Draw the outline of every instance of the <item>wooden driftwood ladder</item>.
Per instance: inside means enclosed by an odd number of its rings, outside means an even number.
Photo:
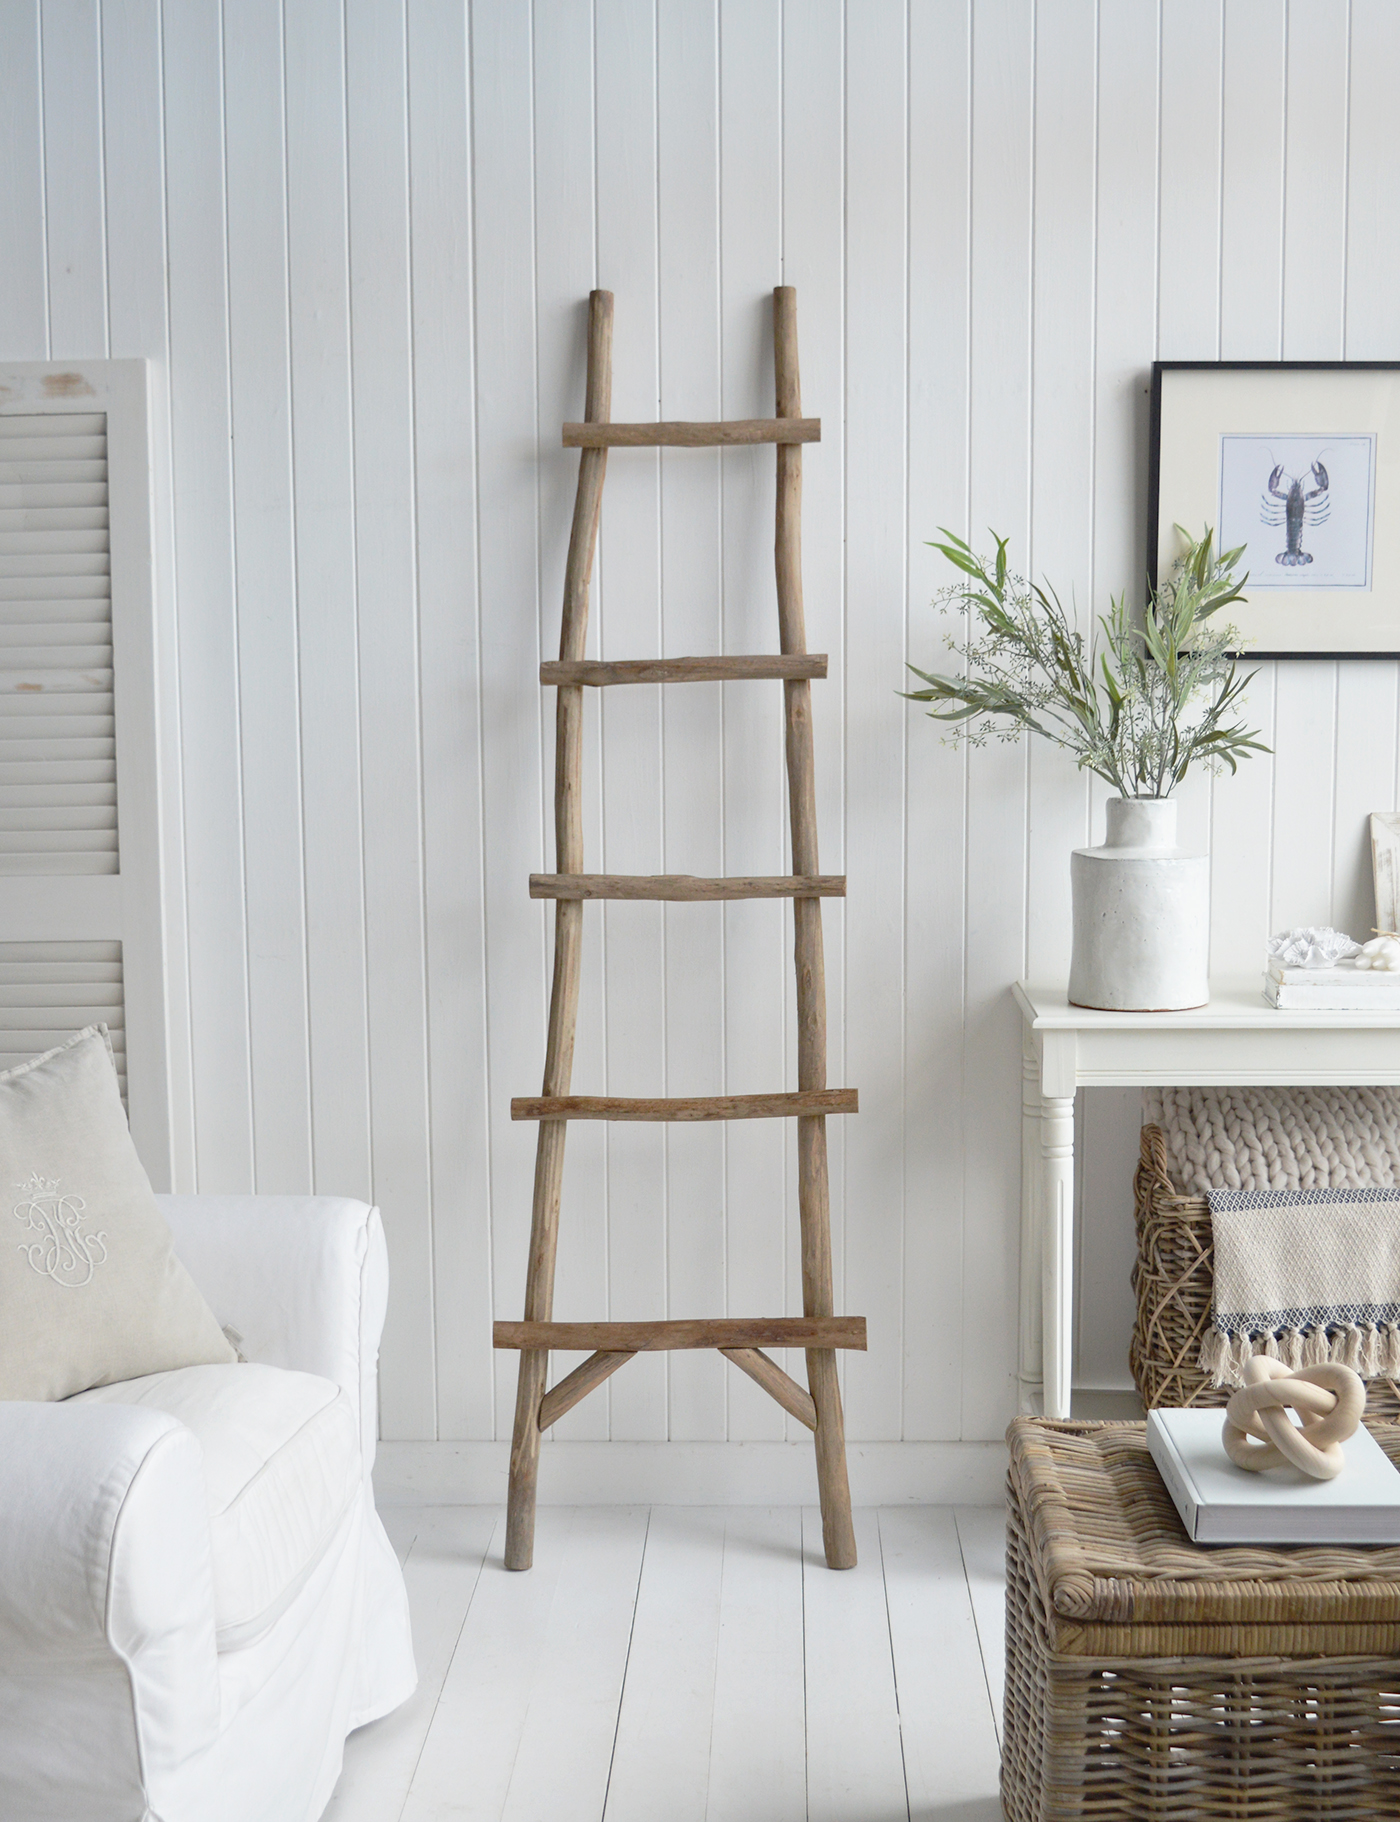
[[[614,425],[610,420],[613,294],[596,290],[590,296],[585,421],[563,426],[563,445],[582,449],[566,571],[559,661],[541,664],[541,683],[557,686],[555,801],[557,873],[531,876],[531,896],[556,900],[554,967],[542,1094],[512,1101],[512,1118],[540,1122],[523,1322],[495,1324],[495,1346],[521,1350],[509,1489],[506,1566],[520,1571],[531,1566],[541,1433],[641,1350],[717,1348],[814,1433],[826,1560],[832,1569],[856,1564],[835,1348],[865,1348],[865,1319],[834,1316],[825,1117],[858,1110],[856,1091],[826,1087],[826,1008],[820,899],[844,894],[845,879],[819,874],[809,681],[826,677],[827,658],[806,652],[801,573],[801,443],[820,440],[820,421],[801,417],[794,289],[774,290],[776,416],[770,419]],[[555,1324],[551,1319],[566,1130],[569,1119],[681,1121],[797,1117],[803,1317]],[[779,897],[794,899],[799,1088],[797,1092],[640,1100],[569,1095],[579,988],[583,906],[586,899],[716,900]],[[581,780],[582,691],[586,686],[776,678],[784,683],[793,875],[755,878],[590,875],[583,871]],[[600,662],[585,660],[589,586],[609,447],[697,447],[762,443],[777,445],[776,574],[781,654]],[[808,1386],[805,1390],[762,1350],[767,1346],[805,1348]],[[594,1349],[587,1361],[546,1390],[549,1351]]]

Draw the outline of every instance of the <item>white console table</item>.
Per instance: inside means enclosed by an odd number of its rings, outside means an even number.
[[[1212,982],[1210,1004],[1198,1010],[1178,1013],[1113,1013],[1070,1006],[1064,989],[1017,984],[1013,990],[1024,1019],[1019,1352],[1022,1402],[1029,1409],[1040,1392],[1046,1417],[1070,1417],[1073,1309],[1074,1095],[1080,1086],[1400,1084],[1400,1012],[1288,1012],[1271,1009],[1262,998],[1262,972],[1251,982]]]

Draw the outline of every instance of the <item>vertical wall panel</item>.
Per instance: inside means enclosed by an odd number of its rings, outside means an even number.
[[[349,256],[343,19],[338,0],[287,0],[284,13],[289,297],[299,701],[313,1181],[318,1192],[372,1196],[362,823],[359,678],[350,344]]]
[[[47,234],[50,357],[59,360],[104,357],[108,352],[105,249],[103,131],[98,0],[46,0],[41,9],[42,28],[45,215]]]
[[[536,9],[534,45],[534,248],[539,392],[536,484],[539,562],[538,632],[540,656],[558,656],[565,564],[580,455],[561,446],[560,422],[579,418],[584,410],[588,295],[596,280],[594,18],[590,0],[550,0]],[[609,1311],[608,1129],[600,1123],[576,1123],[569,1132],[561,1219],[555,1309],[560,1320],[595,1318]],[[578,1035],[574,1054],[574,1083],[579,1092],[607,1092],[603,905],[585,907]],[[541,761],[547,808],[529,866],[555,868],[553,789],[556,691],[541,688],[533,671],[514,680],[522,711],[541,714]],[[594,871],[604,866],[599,728],[606,692],[584,692],[583,801],[585,866]],[[551,1434],[556,1440],[593,1440],[608,1436],[612,1384],[574,1409]],[[592,654],[602,651],[602,566],[596,564],[587,647]],[[622,333],[650,319],[645,299],[626,287],[618,301]],[[543,908],[528,906],[524,874],[511,883],[520,912],[536,922]],[[525,1092],[534,1092],[544,1057],[541,1042],[528,1060]],[[498,1218],[523,1228],[529,1220],[529,1194],[517,1209],[498,1209]],[[499,1355],[497,1373],[514,1384],[515,1358]],[[557,1379],[578,1361],[562,1354],[551,1369]],[[604,525],[611,516],[612,487],[605,490]],[[542,911],[552,934],[555,906]],[[518,1308],[524,1282],[510,1291]],[[658,1207],[653,1236],[662,1234]],[[619,289],[610,272],[604,288]]]
[[[225,102],[227,117],[230,354],[241,752],[245,821],[258,835],[245,846],[255,1187],[262,1192],[307,1193],[312,1173],[298,710],[299,682],[293,510],[282,23],[280,0],[257,0],[225,11]]]
[[[693,0],[657,9],[657,176],[660,415],[668,419],[720,416],[718,16],[715,0]],[[682,450],[662,453],[660,543],[661,649],[670,656],[718,652],[721,648],[721,452]],[[724,869],[723,686],[714,683],[661,691],[664,870],[719,876]],[[676,1317],[725,1309],[724,1132],[720,1125],[695,1123],[666,1129],[667,1311]],[[724,978],[724,909],[677,905],[665,907],[666,1093],[709,1093],[723,1079],[724,1007],[714,985]],[[725,1436],[727,1361],[707,1351],[677,1352],[668,1361],[670,1436],[715,1441]],[[774,700],[778,685],[749,685],[750,690]]]
[[[942,1392],[962,1377],[964,1332],[959,1297],[931,1316],[928,1286],[961,1280],[964,1200],[963,1008],[965,908],[963,877],[966,757],[951,748],[940,725],[908,707],[905,850],[905,996],[903,1072],[905,1197],[903,1347],[904,1435],[918,1439],[960,1434],[962,1408]],[[960,531],[967,523],[970,8],[961,0],[934,0],[910,8],[909,50],[908,335],[908,604],[903,656],[923,670],[945,670],[953,660],[943,642],[949,622],[931,609],[931,598],[952,573],[927,543],[944,526]],[[864,1202],[859,1182],[848,1182],[854,1216],[847,1248],[858,1249]]]
[[[1010,534],[1014,559],[1073,595],[1081,619],[1142,577],[1148,374],[1151,358],[1392,358],[1400,349],[1395,242],[1400,28],[1388,0],[742,0],[331,1],[18,0],[0,10],[0,352],[23,359],[103,349],[151,356],[169,436],[157,439],[157,545],[174,581],[164,700],[172,803],[170,916],[177,1181],[209,1190],[308,1186],[378,1198],[392,1241],[395,1286],[382,1375],[386,1434],[475,1438],[509,1433],[515,1362],[494,1365],[489,1318],[520,1312],[535,1135],[507,1106],[540,1079],[551,927],[525,878],[552,860],[553,699],[536,668],[554,650],[576,464],[557,428],[581,409],[588,288],[616,291],[618,415],[765,415],[772,409],[771,286],[797,285],[805,404],[824,429],[804,458],[808,642],[831,658],[814,696],[823,863],[851,886],[826,912],[832,1081],[859,1085],[864,1113],[832,1130],[838,1306],[871,1319],[871,1354],[843,1362],[852,1438],[997,1436],[1014,1401],[1019,1034],[1006,985],[1019,972],[1062,977],[1069,954],[1068,848],[1101,832],[1104,795],[1048,747],[955,751],[899,696],[905,658],[943,668],[936,528]],[[1212,847],[1212,967],[1248,979],[1271,927],[1330,918],[1364,935],[1371,918],[1365,815],[1395,802],[1400,681],[1394,662],[1266,662],[1247,708],[1276,755],[1182,792],[1185,837]],[[793,1133],[758,1123],[571,1133],[560,1254],[559,1315],[755,1313],[798,1305]],[[795,1075],[790,910],[758,905],[588,907],[576,1087],[676,1094],[771,1088]],[[759,684],[589,693],[584,802],[590,866],[768,873],[788,865],[780,691]],[[610,657],[773,647],[773,451],[754,449],[612,457],[589,649]],[[1122,1384],[1135,1096],[1082,1098],[1080,1378]],[[635,1365],[560,1426],[572,1438],[774,1439],[794,1429],[750,1383],[704,1354]]]
[[[178,663],[179,627],[174,584],[173,476],[170,427],[160,0],[127,0],[102,7],[102,77],[107,219],[107,280],[111,354],[116,358],[143,356],[153,361],[153,547],[158,649],[168,658],[158,679],[160,699],[160,762],[165,778],[164,803],[170,808],[162,831],[167,867],[164,884],[167,1017],[171,1073],[172,1175],[168,1185],[149,1164],[156,1189],[192,1190],[196,1177],[187,936],[184,906],[184,860]]]
[[[596,9],[597,107],[610,130],[599,138],[597,164],[597,238],[599,267],[620,299],[613,354],[613,415],[632,420],[658,415],[655,21],[651,0],[601,0]],[[655,653],[660,639],[660,452],[636,450],[611,455],[602,528],[599,627],[604,650],[621,655]],[[622,902],[584,908],[603,920],[606,993],[606,1061],[608,1093],[637,1096],[657,1092],[665,1071],[665,951],[667,926],[660,903]],[[665,1130],[651,1123],[619,1123],[607,1129],[609,1306],[617,1317],[662,1318],[666,1308]],[[602,803],[605,871],[625,873],[662,871],[661,690],[633,686],[602,692]],[[610,1386],[612,1436],[632,1440],[662,1440],[666,1434],[666,1359],[659,1355],[636,1363]],[[670,919],[671,940],[684,942],[684,929]],[[710,915],[709,908],[689,907],[690,919]]]
[[[901,1066],[905,1008],[895,959],[903,953],[902,851],[907,710],[891,691],[904,663],[903,614],[895,610],[906,588],[906,259],[907,39],[905,11],[899,0],[880,0],[861,9],[862,27],[847,40],[846,431],[847,601],[870,605],[845,652],[848,732],[847,775],[845,1056],[848,1075],[861,1094],[861,1111],[845,1134],[845,1174],[852,1222],[847,1238],[845,1302],[868,1320],[874,1347],[846,1364],[846,1405],[855,1434],[898,1435],[901,1422],[904,1204]]]
[[[1387,0],[1352,0],[1347,206],[1346,356],[1352,359],[1394,359],[1400,325],[1400,189],[1393,180],[1400,152],[1400,112],[1395,105],[1394,73],[1400,65],[1400,11]]]
[[[471,333],[471,178],[467,22],[463,9],[444,0],[413,0],[408,12],[415,448],[424,814],[424,891],[428,985],[434,1304],[456,1318],[435,1323],[439,1436],[471,1437],[491,1427],[489,1228],[480,754],[479,615],[476,582],[473,350]]]
[[[523,9],[477,6],[471,16],[476,373],[484,381],[477,392],[479,570],[483,720],[483,785],[487,1008],[494,1309],[518,1317],[523,1297],[536,1129],[509,1119],[510,1096],[537,1092],[543,1066],[546,999],[545,912],[525,896],[528,873],[540,870],[543,847],[541,724],[547,718],[552,743],[553,704],[538,686],[541,623],[537,581],[536,436],[545,434],[536,395],[531,56],[530,21]],[[496,1367],[496,1432],[510,1435],[515,1394],[513,1361]],[[569,1136],[563,1220],[566,1228],[578,1182],[580,1133]],[[583,314],[577,307],[569,328],[575,353],[574,400],[582,398]],[[560,34],[559,47],[591,94],[591,72],[570,37]],[[557,639],[557,603],[546,604],[543,623]],[[576,148],[591,170],[591,145]],[[555,488],[556,512],[570,510]]]
[[[223,79],[219,9],[207,0],[166,11],[163,23],[171,417],[185,857],[185,899],[189,933],[190,1012],[198,1187],[201,1191],[245,1192],[253,1188],[253,1149],[237,678],[236,575],[234,551],[223,146]]]
[[[1220,357],[1228,359],[1280,359],[1282,330],[1285,60],[1287,0],[1225,0],[1222,119]]]
[[[414,368],[410,306],[405,15],[378,0],[352,0],[346,11],[346,55],[354,465],[357,508],[355,543],[359,639],[365,910],[370,1048],[371,1132],[376,1197],[382,1205],[395,1288],[383,1349],[393,1365],[380,1391],[383,1419],[390,1435],[431,1437],[435,1430],[431,1202],[428,1126],[419,669],[417,640],[412,387]]]
[[[45,359],[48,355],[48,317],[39,0],[0,7],[0,168],[6,175],[0,186],[0,243],[6,250],[0,269],[0,356],[7,359]]]
[[[1026,900],[1026,749],[994,743],[968,756],[966,892],[977,913],[967,924],[964,1093],[967,1152],[963,1250],[964,1359],[975,1358],[978,1369],[963,1373],[962,1434],[996,1436],[1012,1392],[1017,1326],[1010,1288],[1016,1281],[1017,1242],[1014,1227],[987,1220],[989,1210],[1016,1205],[1019,1191],[1020,1026],[1004,984],[1024,971]],[[1029,480],[1034,13],[1027,0],[977,0],[972,12],[971,321],[969,533],[978,549],[988,549],[988,527],[1023,551],[1029,535]]]
[[[796,288],[804,412],[822,418],[822,442],[803,453],[803,586],[808,648],[828,654],[828,678],[812,687],[819,850],[823,871],[845,872],[845,593],[843,503],[844,461],[844,226],[845,212],[843,8],[839,0],[784,0],[782,40],[782,281]],[[845,1045],[845,902],[823,902],[823,938],[828,1016],[828,1081],[837,1086],[850,1080]],[[850,1309],[846,1283],[845,1150],[850,1121],[834,1118],[827,1125],[836,1309]],[[795,1121],[786,1124],[786,1309],[794,1313],[802,1308]],[[783,976],[788,1030],[795,1018],[795,980],[787,958]],[[757,686],[774,700],[773,714],[782,715],[781,685]],[[800,1353],[787,1358],[788,1370],[801,1379],[806,1369]],[[805,1439],[802,1427],[789,1417],[784,1425],[790,1438]],[[784,914],[784,943],[790,945],[794,934],[790,912]]]
[[[1283,356],[1289,359],[1342,359],[1346,265],[1346,151],[1347,143],[1349,0],[1290,0],[1288,15],[1285,161]]]
[[[768,415],[774,410],[771,289],[780,280],[781,164],[781,15],[778,0],[720,0],[720,225],[722,413],[726,416]],[[725,1090],[732,1093],[759,1092],[795,1075],[795,1046],[788,1041],[786,977],[792,966],[786,906],[760,901],[725,905]],[[771,686],[745,683],[724,685],[725,873],[757,873],[789,865],[781,703]],[[785,1277],[782,1212],[790,1193],[782,1122],[745,1121],[725,1130],[727,1308],[733,1313],[782,1309]],[[774,459],[771,448],[728,450],[722,458],[723,640],[728,652],[763,652],[778,649],[773,559]],[[778,1439],[784,1428],[780,1409],[743,1375],[731,1372],[725,1380],[731,1438]]]

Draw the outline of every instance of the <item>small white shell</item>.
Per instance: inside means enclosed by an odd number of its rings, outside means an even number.
[[[1400,941],[1387,935],[1371,940],[1362,947],[1354,965],[1359,969],[1369,969],[1379,971],[1400,971]]]
[[[1329,927],[1305,927],[1291,930],[1272,937],[1268,944],[1268,955],[1286,967],[1310,969],[1323,969],[1335,966],[1338,961],[1358,954],[1360,946],[1344,933]]]

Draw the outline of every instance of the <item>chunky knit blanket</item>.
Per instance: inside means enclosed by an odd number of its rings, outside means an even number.
[[[1202,1345],[1200,1365],[1218,1384],[1237,1383],[1250,1353],[1264,1351],[1295,1367],[1335,1359],[1366,1376],[1400,1377],[1400,1088],[1182,1088],[1146,1090],[1143,1117],[1163,1130],[1172,1177],[1180,1193],[1208,1197],[1216,1257],[1212,1325]]]
[[[1144,1120],[1162,1127],[1172,1176],[1180,1194],[1206,1196],[1212,1189],[1251,1190],[1400,1187],[1400,1088],[1347,1087],[1343,1088],[1166,1087],[1144,1091]]]

